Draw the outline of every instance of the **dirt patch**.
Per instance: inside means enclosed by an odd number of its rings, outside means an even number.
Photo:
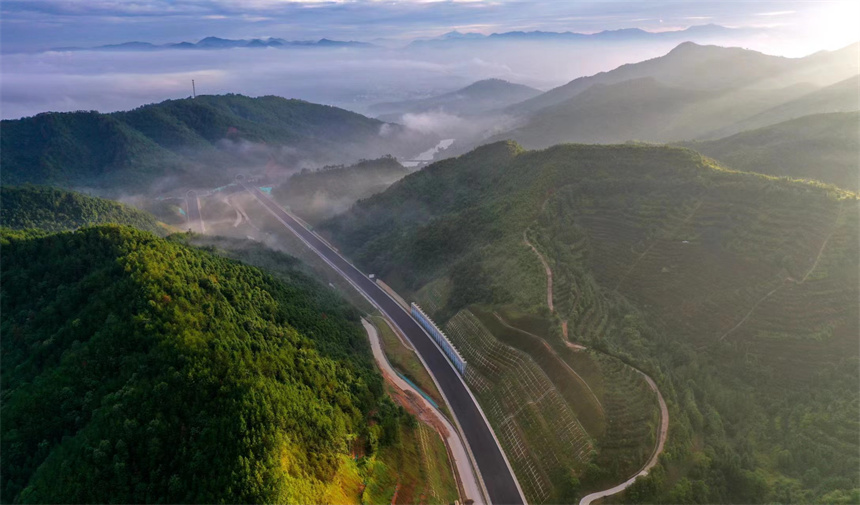
[[[449,435],[447,428],[440,422],[434,411],[427,407],[424,399],[411,391],[404,391],[399,388],[388,373],[383,370],[383,376],[385,380],[391,387],[391,395],[397,403],[403,407],[408,412],[413,415],[426,424],[430,425],[442,436],[443,440],[447,439]]]

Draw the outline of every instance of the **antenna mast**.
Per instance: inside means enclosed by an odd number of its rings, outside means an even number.
[[[194,79],[192,79],[192,98],[196,98],[196,91]]]

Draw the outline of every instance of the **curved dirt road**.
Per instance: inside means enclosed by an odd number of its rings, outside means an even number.
[[[401,390],[413,393],[413,400],[421,405],[424,413],[428,413],[435,417],[434,427],[443,426],[444,430],[438,430],[449,450],[449,457],[452,457],[464,495],[463,500],[472,499],[476,505],[484,505],[481,488],[470,462],[466,449],[456,430],[442,414],[424,398],[422,394],[401,378],[389,363],[382,349],[377,331],[373,324],[362,318],[362,323],[369,337],[374,357],[386,380],[393,384]]]
[[[620,492],[632,485],[638,477],[647,475],[650,470],[657,464],[660,455],[663,451],[668,432],[669,417],[666,403],[653,379],[642,371],[635,368],[633,369],[642,375],[651,388],[657,395],[661,413],[661,419],[657,444],[651,457],[639,472],[626,481],[612,488],[587,495],[580,500],[579,505],[589,505],[595,501]],[[547,277],[547,303],[551,312],[554,312],[552,292],[552,271],[543,255],[528,241],[525,230],[522,239],[536,254],[545,268]],[[580,351],[588,348],[569,342],[567,331],[567,320],[562,322],[562,329],[566,344],[570,347]],[[509,325],[497,314],[495,315],[504,325],[527,334],[529,333]],[[685,221],[689,220],[701,204],[699,203]],[[568,366],[572,372],[574,370]],[[598,400],[598,405],[602,406]]]
[[[657,464],[660,455],[663,451],[668,432],[668,424],[669,419],[667,406],[655,382],[646,374],[640,370],[636,369],[645,379],[653,391],[657,394],[661,412],[661,418],[659,434],[657,445],[651,457],[641,470],[635,475],[626,481],[612,488],[587,495],[580,500],[579,505],[589,505],[595,501],[620,492],[632,485],[638,477],[647,475],[650,470]]]
[[[537,250],[535,246],[528,241],[525,229],[523,235],[523,242],[532,249],[538,257],[545,269],[547,280],[547,304],[550,312],[554,312],[553,295],[552,286],[553,284],[552,271],[542,254]]]

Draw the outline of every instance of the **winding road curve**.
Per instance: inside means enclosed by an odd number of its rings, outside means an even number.
[[[526,245],[529,246],[538,257],[545,269],[547,280],[547,302],[550,312],[555,312],[553,300],[553,280],[552,271],[547,261],[534,245],[530,243],[524,229],[523,236],[523,240]]]
[[[439,347],[412,316],[380,287],[333,249],[322,239],[299,223],[296,219],[258,189],[239,179],[240,184],[257,199],[264,208],[348,281],[374,305],[381,310],[410,341],[420,359],[430,373],[451,411],[454,421],[463,437],[488,501],[494,504],[524,505],[526,500],[514,473],[483,411],[462,378]]]
[[[622,492],[634,483],[638,477],[647,475],[650,470],[658,463],[660,454],[663,452],[668,433],[669,418],[667,405],[654,380],[642,371],[631,366],[635,370],[642,375],[653,391],[657,394],[661,415],[658,440],[652,455],[640,471],[626,481],[614,487],[587,495],[580,500],[579,505],[589,505],[599,499]],[[550,311],[554,312],[552,293],[552,272],[545,258],[528,240],[524,230],[523,240],[536,254],[545,268],[547,277],[547,301]],[[497,314],[495,314],[502,324],[527,334],[529,333],[509,325]],[[568,346],[584,350],[586,347],[566,341]],[[563,321],[563,331],[565,339],[567,338],[567,321]],[[697,210],[699,206],[695,207],[693,214]],[[598,405],[602,406],[598,400]]]
[[[648,375],[641,371],[633,368],[642,375],[651,388],[656,392],[661,412],[661,418],[658,441],[652,456],[639,472],[626,481],[612,488],[587,495],[580,500],[579,505],[589,505],[599,499],[622,492],[634,483],[638,477],[647,475],[652,468],[657,464],[660,455],[663,451],[668,432],[669,418],[667,405],[655,382]]]

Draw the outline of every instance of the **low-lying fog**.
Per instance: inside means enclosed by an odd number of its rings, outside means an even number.
[[[191,80],[195,79],[198,94],[239,93],[252,96],[271,94],[338,106],[364,113],[373,103],[425,97],[454,90],[484,78],[499,78],[546,90],[578,77],[664,54],[677,44],[677,40],[667,39],[650,42],[623,43],[517,42],[455,45],[445,48],[415,47],[394,49],[386,48],[324,48],[192,50],[166,50],[147,52],[76,51],[6,54],[2,56],[2,118],[9,119],[50,111],[95,110],[106,112],[133,108],[144,104],[191,96]],[[732,40],[705,40],[701,42],[764,48],[767,39],[758,34]]]

